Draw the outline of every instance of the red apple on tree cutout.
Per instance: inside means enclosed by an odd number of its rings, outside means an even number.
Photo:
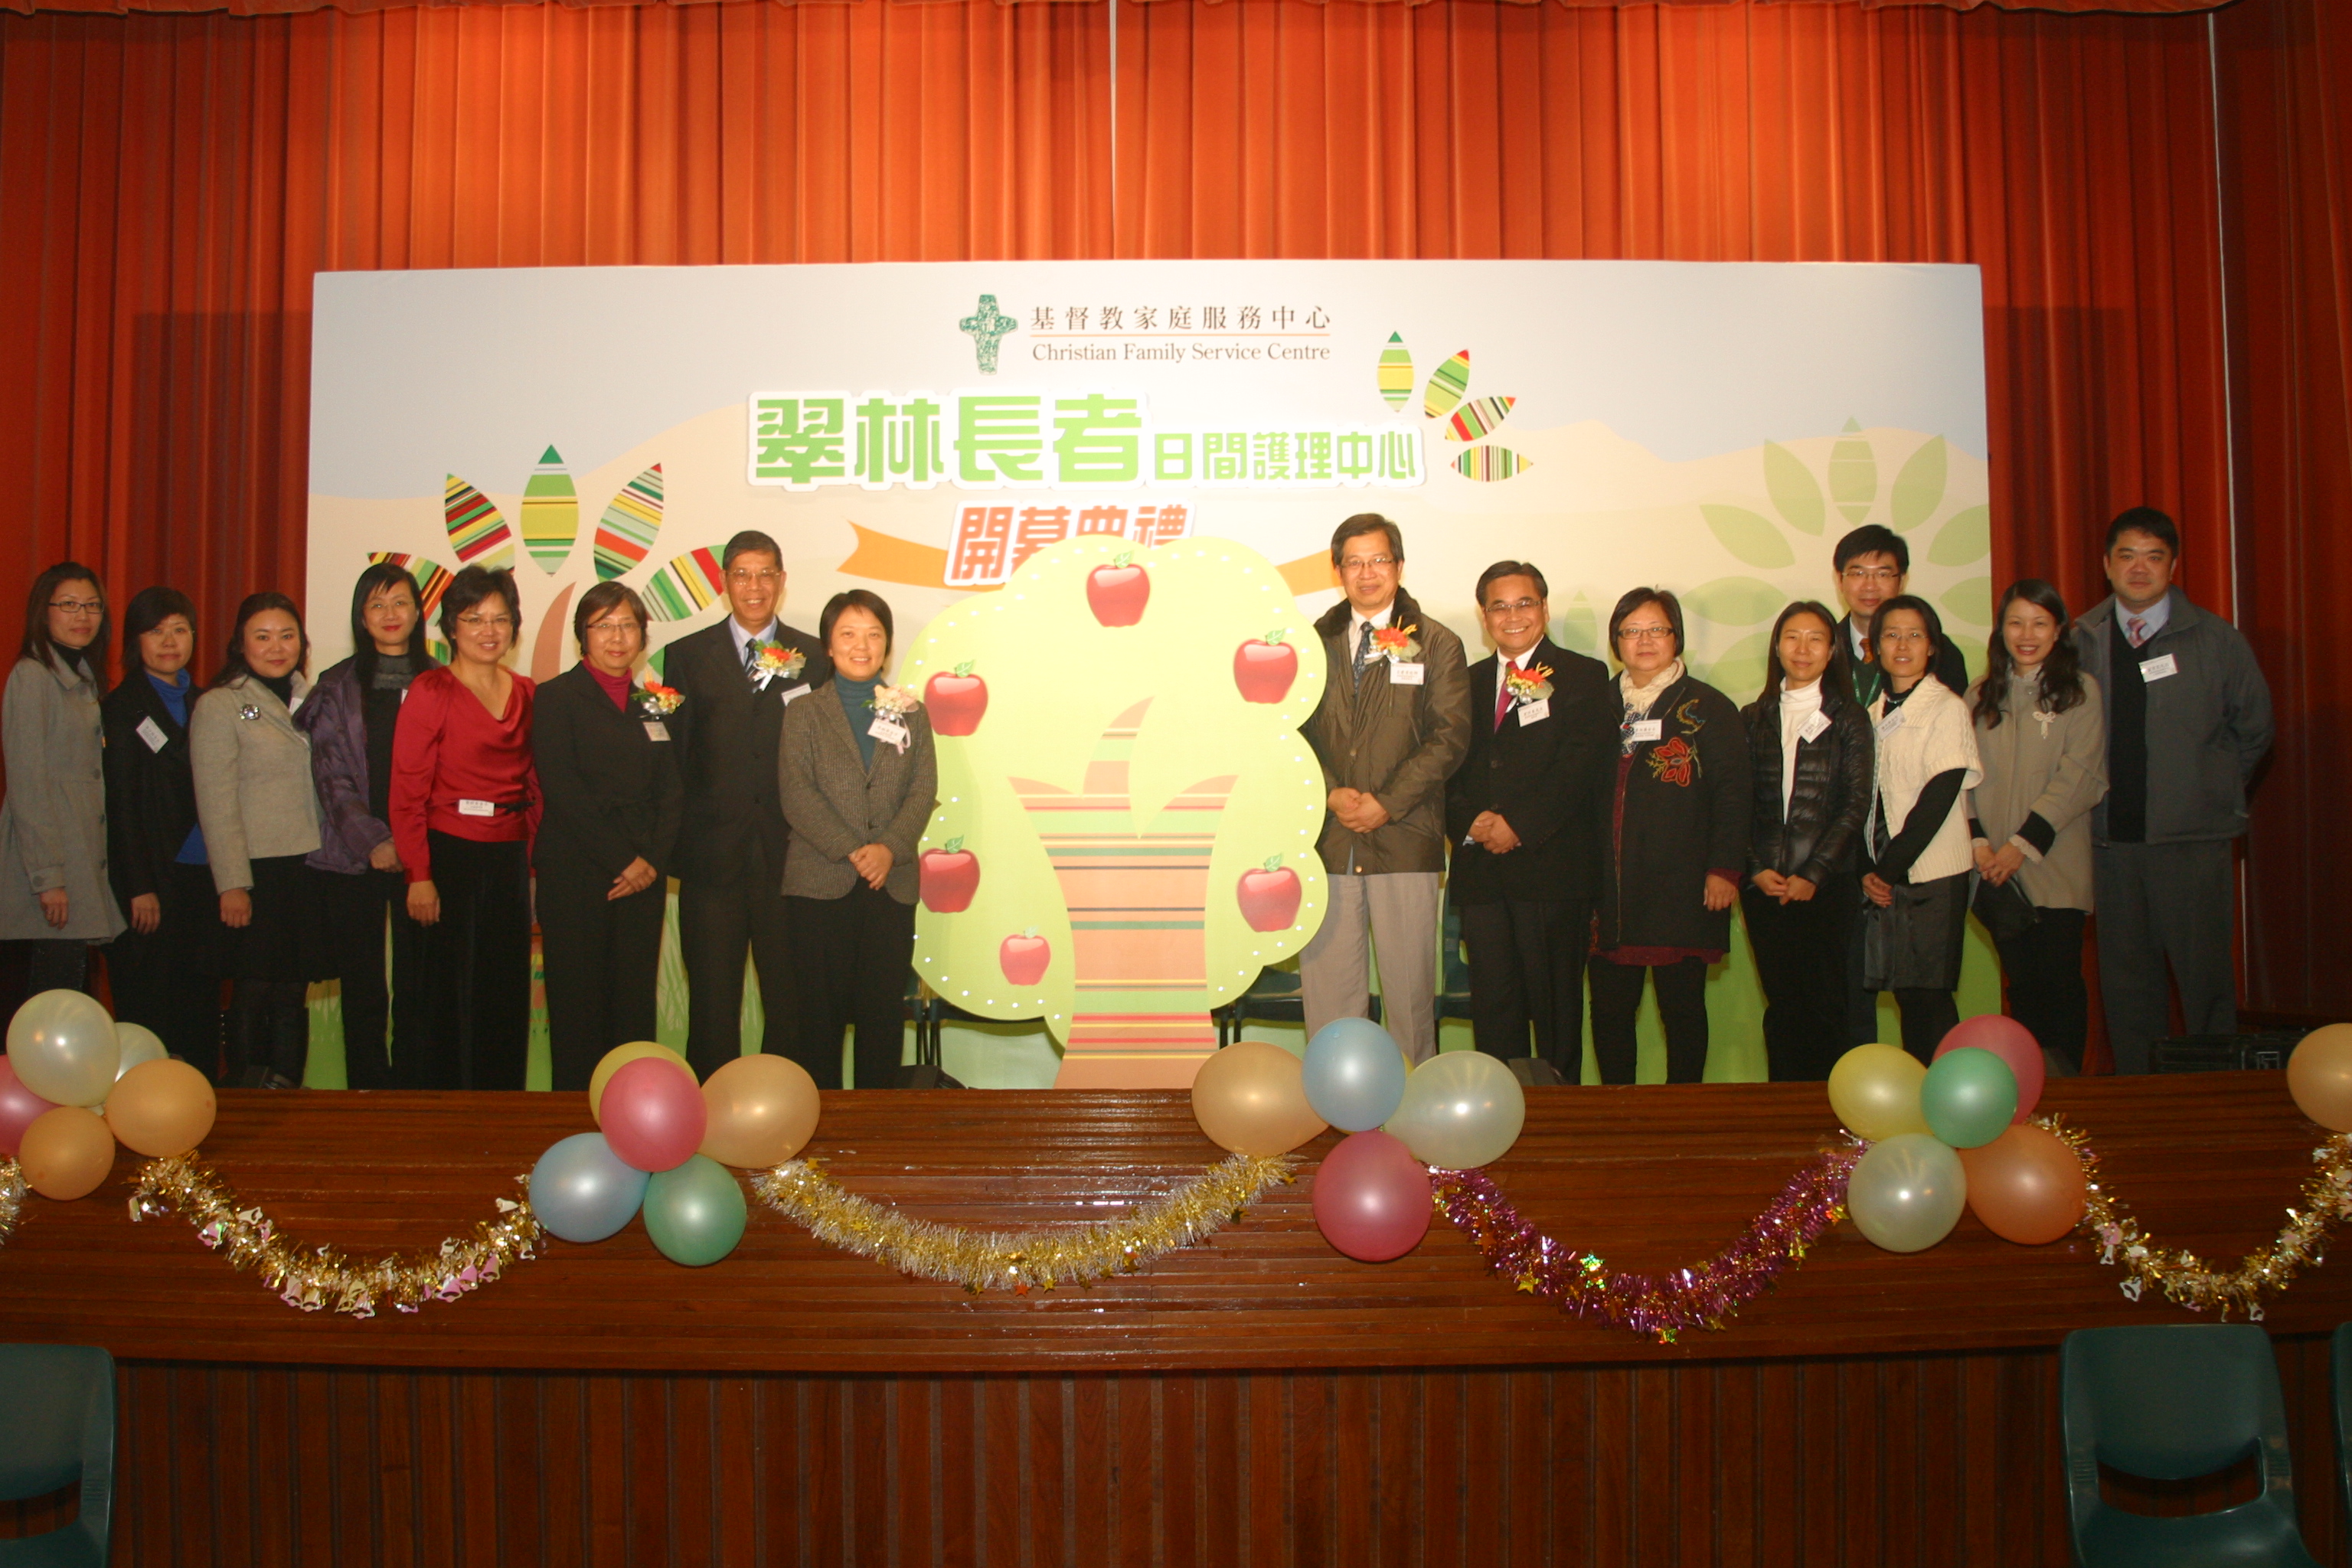
[[[934,733],[946,736],[969,736],[974,732],[988,706],[988,691],[984,679],[971,674],[972,660],[957,664],[952,672],[933,674],[926,683],[924,701],[929,710]]]
[[[976,855],[962,849],[962,837],[950,838],[943,848],[924,851],[919,858],[919,897],[924,906],[934,913],[961,912],[968,909],[977,890],[981,868]]]
[[[1087,578],[1086,589],[1090,609],[1103,626],[1126,626],[1138,625],[1147,606],[1151,584],[1144,568],[1131,563],[1132,552],[1121,552],[1110,564],[1095,568]]]
[[[1302,895],[1302,887],[1297,873],[1281,866],[1281,856],[1269,857],[1259,868],[1244,873],[1237,883],[1237,901],[1247,924],[1255,931],[1269,932],[1290,929],[1296,922]]]
[[[1051,950],[1049,943],[1032,928],[1022,933],[1005,938],[1000,947],[1000,967],[1009,983],[1024,987],[1036,984],[1049,965]]]
[[[1285,629],[1276,627],[1261,638],[1243,642],[1234,652],[1233,672],[1235,685],[1245,701],[1271,704],[1281,702],[1296,678],[1297,663],[1296,650],[1283,642]]]

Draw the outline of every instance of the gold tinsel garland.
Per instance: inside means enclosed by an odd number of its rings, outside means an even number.
[[[2034,1121],[2067,1143],[2083,1165],[2085,1182],[2084,1213],[2076,1228],[2100,1242],[2102,1264],[2121,1264],[2128,1275],[2119,1285],[2124,1295],[2136,1303],[2151,1285],[2174,1303],[2195,1312],[2210,1308],[2224,1321],[2234,1307],[2253,1321],[2263,1321],[2262,1294],[2284,1289],[2302,1267],[2324,1260],[2327,1235],[2338,1220],[2352,1216],[2352,1134],[2337,1133],[2311,1152],[2315,1171],[2304,1182],[2302,1207],[2287,1209],[2287,1221],[2272,1242],[2225,1270],[2213,1268],[2186,1250],[2161,1247],[2099,1179],[2100,1158],[2088,1145],[2087,1135],[2053,1116]]]
[[[1142,1205],[1126,1221],[1018,1233],[982,1232],[906,1216],[893,1208],[846,1193],[814,1161],[791,1161],[753,1177],[753,1190],[763,1204],[805,1227],[821,1242],[885,1262],[905,1274],[957,1284],[974,1295],[990,1289],[1009,1289],[1020,1294],[1135,1271],[1171,1250],[1202,1242],[1234,1219],[1270,1185],[1293,1179],[1290,1157],[1234,1154],[1186,1184]]]
[[[17,1221],[26,1190],[26,1185],[19,1163],[14,1158],[0,1160],[0,1245],[5,1245],[12,1234]]]
[[[498,1218],[478,1223],[471,1237],[445,1238],[436,1248],[387,1257],[370,1264],[354,1264],[333,1247],[310,1247],[281,1234],[259,1207],[241,1208],[236,1195],[211,1172],[196,1164],[193,1154],[155,1160],[144,1166],[128,1205],[133,1221],[177,1211],[193,1224],[205,1246],[226,1252],[235,1268],[257,1269],[285,1303],[308,1310],[328,1310],[370,1319],[383,1301],[404,1312],[415,1312],[429,1301],[450,1301],[499,1278],[507,1264],[533,1257],[542,1230],[526,1201],[497,1199]]]

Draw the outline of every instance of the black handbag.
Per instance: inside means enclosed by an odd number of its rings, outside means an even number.
[[[2005,882],[1998,885],[1979,878],[1971,900],[1971,910],[1998,943],[2006,942],[2023,934],[2037,922],[2039,911],[2014,874]]]

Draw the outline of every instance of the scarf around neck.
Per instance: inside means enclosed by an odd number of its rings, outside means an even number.
[[[1622,670],[1618,680],[1627,716],[1635,718],[1645,716],[1662,693],[1683,677],[1685,672],[1684,662],[1678,658],[1662,669],[1649,684],[1637,684],[1630,668]]]

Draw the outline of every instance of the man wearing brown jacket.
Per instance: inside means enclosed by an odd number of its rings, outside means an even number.
[[[1366,1015],[1370,995],[1367,937],[1378,955],[1385,1025],[1416,1064],[1436,1053],[1434,1004],[1446,783],[1466,754],[1471,734],[1467,668],[1460,638],[1425,616],[1400,586],[1404,555],[1399,526],[1376,513],[1350,516],[1334,533],[1330,554],[1346,598],[1318,621],[1328,668],[1322,699],[1304,731],[1322,764],[1329,814],[1318,847],[1328,878],[1328,902],[1322,925],[1301,956],[1305,1021],[1309,1036],[1335,1017]]]

